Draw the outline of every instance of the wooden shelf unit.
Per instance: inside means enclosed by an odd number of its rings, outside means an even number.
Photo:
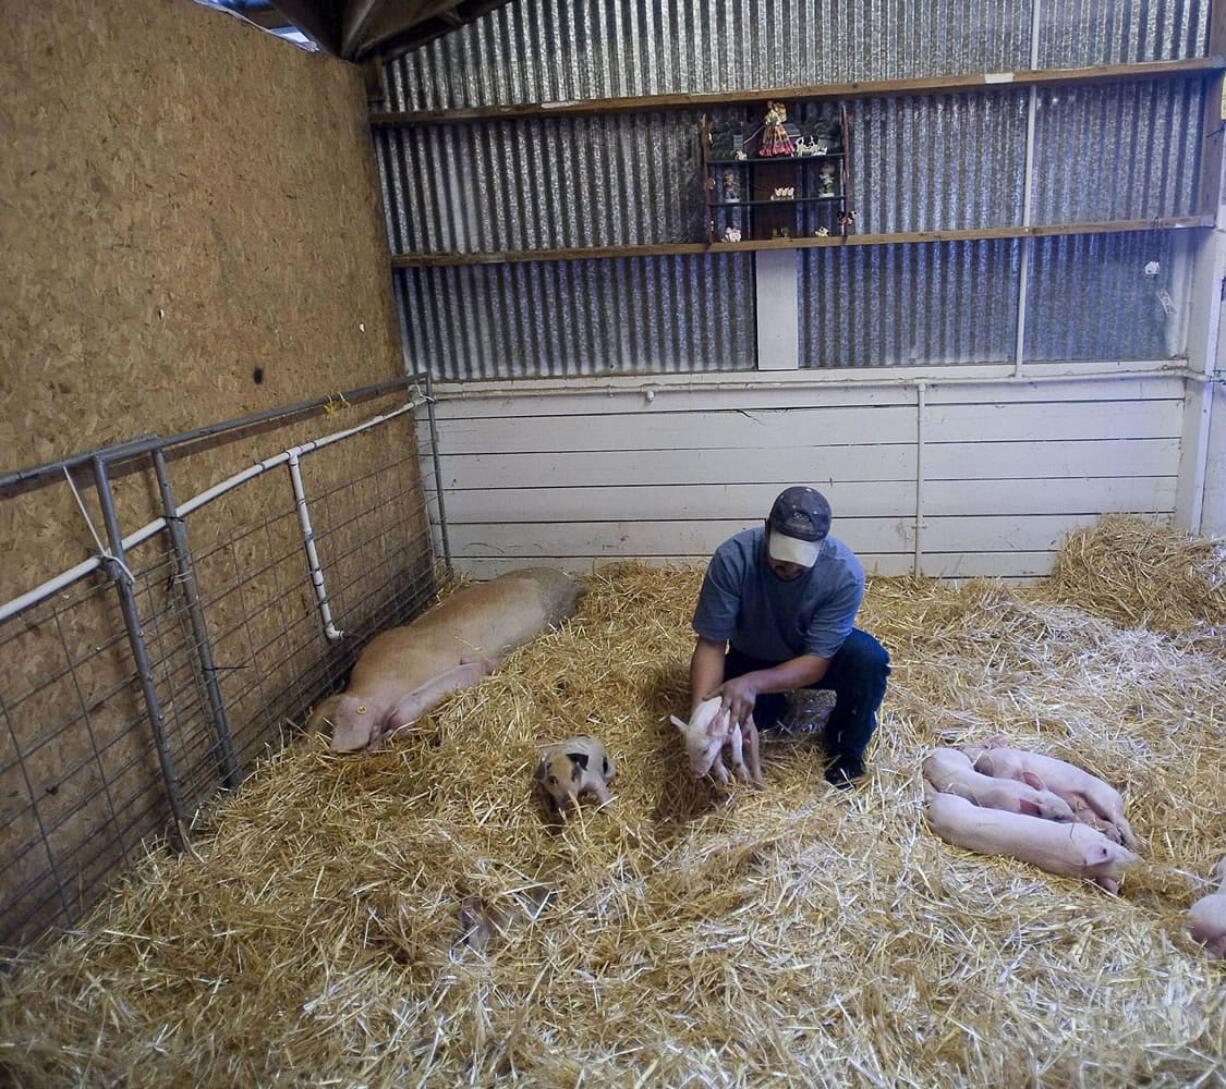
[[[838,143],[824,146],[838,148],[833,152],[781,155],[745,154],[743,158],[710,158],[714,139],[711,116],[704,114],[700,120],[698,138],[704,224],[708,244],[726,241],[729,229],[738,233],[737,241],[781,240],[804,237],[846,236],[853,219],[851,165],[851,124],[847,109],[841,102],[837,109]],[[741,119],[729,118],[724,122],[741,148],[760,146],[765,127],[760,121],[765,115],[770,102],[763,100],[746,109]],[[785,103],[796,139],[809,138],[820,123],[832,134],[835,118],[818,115],[797,123],[803,112],[796,103]],[[831,195],[811,192],[816,180],[806,166],[815,162],[828,166],[833,177],[834,191]],[[731,188],[748,199],[729,200],[720,195]],[[781,188],[792,190],[794,196],[778,198],[769,195]]]

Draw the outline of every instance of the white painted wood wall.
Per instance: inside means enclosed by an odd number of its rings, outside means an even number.
[[[762,520],[779,489],[793,483],[812,483],[829,497],[835,514],[832,532],[853,547],[869,571],[896,575],[916,568],[925,574],[952,578],[985,575],[1026,578],[1047,574],[1063,536],[1109,512],[1126,511],[1169,520],[1175,512],[1187,392],[1185,374],[1090,364],[1046,371],[1058,380],[1013,380],[996,368],[942,368],[896,376],[794,372],[445,384],[435,386],[441,476],[452,552],[457,569],[481,578],[536,561],[580,571],[614,559],[702,563],[726,536]],[[921,469],[917,378],[926,381]],[[422,426],[422,466],[433,489],[428,427]]]

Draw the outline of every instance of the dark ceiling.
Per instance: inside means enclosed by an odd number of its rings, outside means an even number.
[[[325,51],[347,60],[361,62],[374,58],[388,59],[411,50],[464,25],[505,4],[509,0],[232,0],[224,5],[263,27],[274,30],[292,26],[300,30]]]

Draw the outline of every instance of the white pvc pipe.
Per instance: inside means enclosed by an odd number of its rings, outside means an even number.
[[[852,389],[886,387],[904,388],[918,380],[907,377],[906,368],[899,367],[893,377],[858,379],[829,377],[815,373],[812,381],[796,380],[789,377],[777,382],[768,380],[781,374],[789,376],[804,372],[759,372],[769,376],[765,381],[711,381],[646,384],[627,386],[598,383],[553,387],[532,385],[526,382],[521,388],[506,386],[436,392],[435,401],[439,404],[498,398],[634,394],[653,393],[652,403],[663,394],[675,392],[759,392],[779,390],[812,390],[826,388]],[[926,374],[923,380],[934,386],[1002,386],[1068,382],[1142,380],[1174,377],[1203,381],[1205,377],[1182,366],[1171,366],[1169,361],[1153,361],[1154,369],[1047,373],[1046,369],[1028,372],[1022,377],[1012,373],[994,375],[960,376],[952,372]]]
[[[323,572],[319,561],[300,468],[299,448],[288,450],[288,463],[298,516],[303,537],[309,570],[326,636],[330,641],[339,641],[345,634],[335,627],[326,590]]]
[[[85,561],[45,582],[24,594],[0,606],[0,623],[36,604],[97,569],[101,565],[101,561],[95,557]]]
[[[273,456],[237,473],[187,500],[179,506],[179,516],[183,517],[271,468],[287,463],[291,453],[306,454],[379,425],[418,407],[421,402],[411,401],[399,408],[371,418],[363,423],[322,437]],[[37,604],[101,567],[100,558],[91,557],[0,606],[0,623]],[[122,538],[125,553],[165,529],[165,518],[159,517]]]

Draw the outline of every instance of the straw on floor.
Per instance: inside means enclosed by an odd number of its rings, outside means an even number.
[[[1066,555],[1057,586],[1024,591],[985,581],[956,589],[925,580],[873,580],[860,621],[892,651],[893,675],[867,785],[853,794],[828,788],[816,739],[800,734],[765,739],[766,791],[719,791],[688,780],[668,712],[685,710],[688,621],[701,572],[624,567],[597,575],[575,621],[510,657],[500,673],[451,701],[391,752],[342,758],[300,741],[258,771],[215,815],[190,855],[155,852],[83,929],[15,969],[0,993],[0,1063],[20,1085],[489,1085],[500,1079],[545,1086],[864,1085],[891,1086],[1226,1085],[1226,973],[1181,932],[1181,913],[1226,847],[1226,702],[1221,641],[1116,625],[1070,605],[1078,593]],[[999,733],[1075,760],[1120,786],[1148,859],[1115,898],[1090,885],[952,849],[924,827],[917,767],[930,745]],[[599,732],[620,762],[616,806],[552,828],[527,796],[535,742]],[[1203,547],[1146,530],[1155,560],[1138,548],[1127,583],[1095,566],[1095,534],[1074,544],[1095,609],[1109,579],[1123,615],[1149,615],[1173,550]],[[459,898],[474,894],[503,905],[534,880],[557,889],[537,921],[513,920],[485,957],[453,947]]]

